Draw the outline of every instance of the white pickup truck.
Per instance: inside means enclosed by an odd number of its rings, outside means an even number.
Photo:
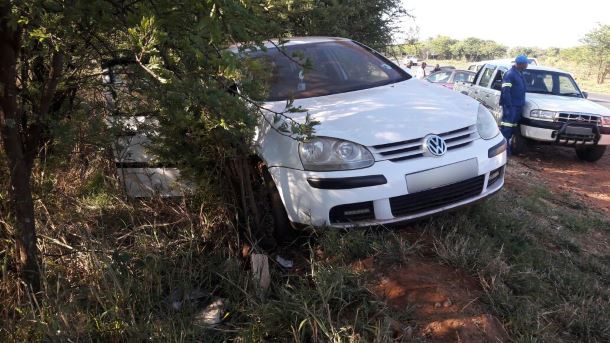
[[[610,143],[610,109],[602,106],[586,99],[587,93],[581,91],[572,76],[567,72],[557,69],[531,64],[523,73],[526,82],[527,94],[520,127],[510,143],[512,148],[515,153],[523,152],[531,142],[549,143],[574,147],[578,157],[583,160],[593,162],[598,160],[604,155],[606,148]],[[499,123],[503,112],[499,103],[503,75],[512,65],[508,63],[486,63],[478,70],[473,82],[459,82],[454,85],[454,90],[467,95],[477,100],[491,111]]]

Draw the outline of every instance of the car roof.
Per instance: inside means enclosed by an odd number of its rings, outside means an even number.
[[[555,72],[567,74],[571,74],[569,72],[559,69],[545,66],[535,65],[530,65],[529,64],[528,69],[535,70],[539,70]],[[484,64],[488,65],[487,64],[509,68],[511,68],[513,64],[511,63],[502,62],[498,61],[499,62],[488,61],[488,62]]]
[[[350,39],[338,37],[314,36],[297,36],[295,37],[290,37],[282,39],[283,46],[292,46],[304,44],[317,43],[331,42],[340,41],[351,41]],[[264,43],[264,46],[269,49],[277,47],[280,42],[278,39],[270,39]],[[233,52],[237,52],[239,47],[244,44],[238,43],[230,46],[228,50]]]

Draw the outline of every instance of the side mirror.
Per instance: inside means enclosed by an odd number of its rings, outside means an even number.
[[[585,97],[583,98],[588,98],[589,94],[588,92],[584,91],[583,90],[582,95]]]

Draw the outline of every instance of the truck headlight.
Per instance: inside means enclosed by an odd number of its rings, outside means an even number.
[[[487,140],[495,138],[500,132],[497,124],[493,116],[489,110],[480,104],[478,110],[477,125],[477,129],[481,138]]]
[[[371,166],[374,162],[373,156],[367,148],[359,144],[343,140],[325,137],[317,137],[305,142],[299,144],[299,154],[305,170],[314,171],[329,171],[358,169]]]
[[[610,127],[610,116],[602,116],[602,126],[609,127]]]
[[[537,109],[535,109],[530,111],[530,117],[533,118],[537,118],[545,120],[554,120],[557,113],[553,111],[549,111]]]

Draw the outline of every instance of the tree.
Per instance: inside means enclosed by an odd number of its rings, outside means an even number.
[[[233,186],[233,196],[244,193],[243,185],[250,177],[244,163],[249,155],[252,135],[261,113],[257,95],[264,91],[262,83],[268,72],[258,64],[241,61],[225,49],[234,43],[243,42],[242,48],[261,49],[266,39],[299,34],[341,35],[351,37],[375,47],[385,46],[390,40],[392,25],[397,14],[402,13],[397,1],[385,0],[366,2],[317,1],[299,2],[270,0],[254,2],[189,0],[179,2],[168,0],[132,1],[40,0],[18,1],[5,0],[0,7],[0,133],[9,168],[10,187],[9,191],[18,268],[22,277],[32,290],[38,291],[41,261],[37,253],[35,217],[31,181],[41,145],[53,137],[53,122],[70,119],[70,99],[77,92],[87,92],[100,82],[99,66],[102,61],[121,60],[136,67],[138,74],[138,102],[123,109],[139,113],[142,96],[147,99],[145,107],[157,121],[156,151],[160,159],[175,165],[202,185],[213,185],[222,197]],[[302,125],[291,125],[290,129],[297,137],[310,135],[315,122],[309,121]],[[234,84],[241,85],[241,92],[230,91]],[[287,103],[286,112],[299,111]],[[282,112],[277,114],[290,122],[290,118]]]
[[[458,41],[447,36],[438,35],[438,36],[429,39],[425,44],[428,51],[430,55],[434,56],[440,59],[450,59],[454,56],[451,47]]]
[[[599,84],[603,83],[610,72],[610,25],[599,25],[597,28],[586,34],[582,41],[586,44],[592,55],[594,65],[597,70],[597,83]]]
[[[292,35],[314,35],[335,36],[351,38],[376,49],[381,49],[391,44],[398,25],[398,18],[407,15],[400,0],[370,0],[366,1],[360,0],[356,1],[350,0],[305,0],[303,1],[276,1],[284,6],[278,6],[278,18],[285,18],[283,24]]]
[[[52,117],[57,114],[61,102],[65,100],[69,87],[60,83],[70,77],[66,75],[66,60],[76,60],[66,55],[77,54],[79,47],[66,39],[69,30],[79,22],[72,16],[72,10],[61,5],[32,2],[26,5],[18,7],[12,1],[5,1],[0,7],[0,83],[2,93],[0,97],[0,133],[2,140],[2,145],[8,160],[10,187],[9,193],[12,213],[14,217],[15,245],[18,269],[23,278],[33,291],[38,291],[40,261],[37,253],[34,208],[30,182],[33,166],[44,137],[44,131]]]

